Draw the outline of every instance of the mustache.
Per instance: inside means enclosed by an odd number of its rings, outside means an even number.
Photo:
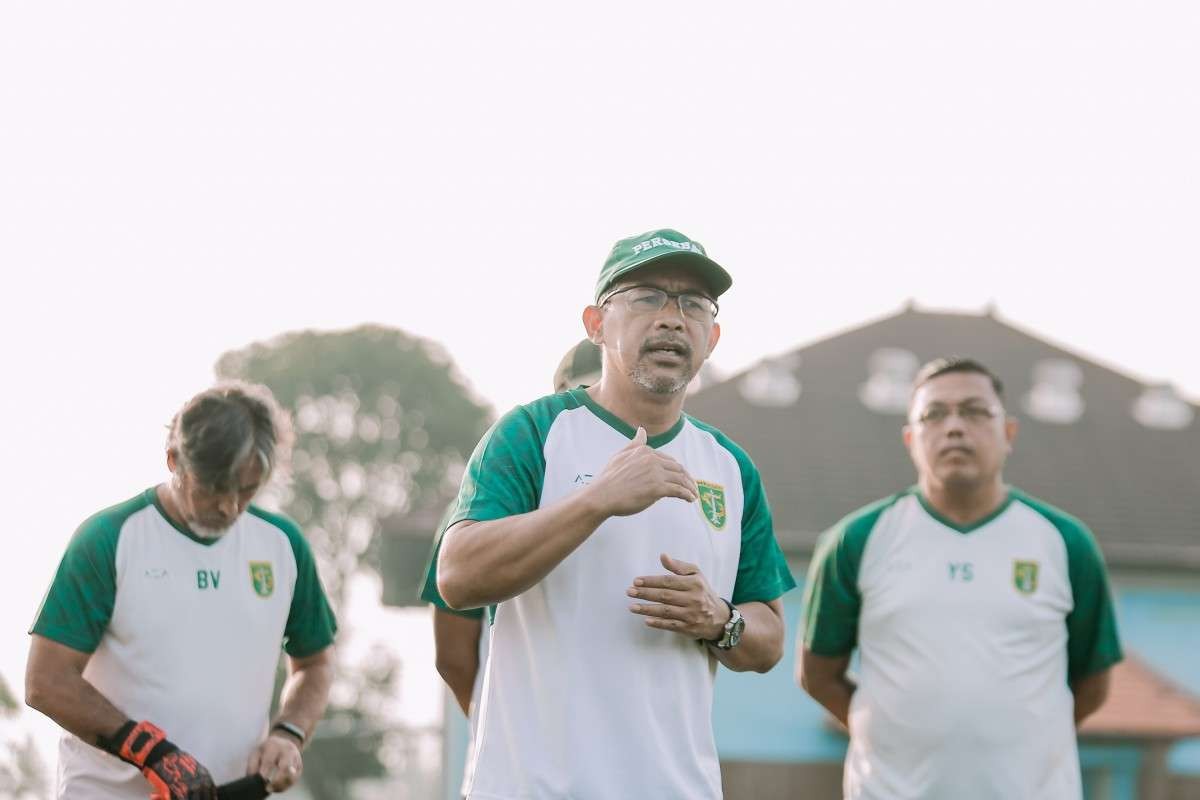
[[[692,347],[686,340],[671,336],[664,336],[646,340],[640,348],[640,355],[644,355],[653,350],[660,349],[673,349],[689,359],[692,354]]]

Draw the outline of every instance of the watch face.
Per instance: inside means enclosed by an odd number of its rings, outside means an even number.
[[[729,633],[729,645],[731,648],[735,646],[739,643],[741,636],[743,632],[745,623],[743,618],[739,616],[739,617],[733,625]]]

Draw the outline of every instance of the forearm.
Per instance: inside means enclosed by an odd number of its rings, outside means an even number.
[[[89,744],[97,747],[101,738],[111,737],[128,720],[128,716],[117,708],[81,675],[68,672],[60,672],[52,675],[45,674],[27,679],[26,690],[26,701],[29,706],[44,714],[65,729]]]
[[[311,661],[297,664],[283,687],[281,709],[275,721],[283,721],[301,728],[310,737],[316,725],[324,714],[327,704],[334,673],[332,653],[328,652],[321,657],[312,657]]]
[[[436,607],[433,614],[433,628],[437,670],[463,711],[468,716],[476,677],[479,666],[479,646],[483,623],[482,618],[467,617]]]
[[[825,656],[814,653],[805,646],[802,639],[798,638],[796,650],[796,681],[805,691],[848,729],[849,725],[848,719],[851,699],[857,688],[847,673],[850,661],[850,654],[835,656]]]
[[[709,648],[721,663],[733,671],[753,671],[765,674],[782,659],[785,626],[782,615],[776,613],[766,604],[759,601],[737,605],[739,611],[745,619],[745,628],[738,646],[730,650],[722,650],[710,644]]]
[[[477,672],[478,664],[476,658],[476,663],[473,667],[465,664],[456,664],[452,666],[443,665],[439,660],[437,667],[440,675],[453,695],[457,703],[465,715],[469,716],[475,678]]]
[[[460,523],[448,531],[440,551],[437,582],[440,595],[453,609],[474,608],[501,602],[518,595],[537,583],[590,536],[607,517],[586,488],[556,504],[523,514],[485,522]]]
[[[849,728],[848,716],[852,696],[857,687],[846,675],[838,677],[809,682],[802,682],[802,686],[809,695],[821,705],[845,727]]]

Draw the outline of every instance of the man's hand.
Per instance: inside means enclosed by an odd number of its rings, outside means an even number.
[[[730,617],[729,607],[710,587],[696,565],[674,559],[664,553],[660,557],[662,565],[673,574],[637,577],[626,593],[631,597],[651,602],[630,605],[630,612],[647,617],[646,622],[648,626],[675,632],[693,639],[711,641],[720,637]]]
[[[254,751],[248,763],[247,774],[261,774],[268,782],[268,788],[273,792],[282,792],[295,785],[303,770],[302,756],[296,741],[289,735],[281,731],[272,731]]]
[[[639,427],[633,439],[612,457],[602,472],[590,486],[589,491],[610,516],[627,516],[641,512],[658,500],[669,496],[692,502],[698,498],[698,488],[694,480],[677,460],[646,445],[647,435],[644,428]]]
[[[181,750],[169,740],[161,729],[147,721],[137,722],[128,720],[113,736],[102,740],[100,744],[107,751],[140,769],[152,788],[150,800],[216,800],[216,787],[208,770],[191,755]]]

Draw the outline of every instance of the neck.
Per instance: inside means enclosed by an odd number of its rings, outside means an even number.
[[[659,395],[648,392],[632,384],[622,385],[609,376],[605,376],[595,385],[586,390],[591,398],[598,404],[632,427],[643,427],[649,437],[664,433],[679,421],[686,392],[686,388],[671,395]]]
[[[159,484],[156,488],[156,494],[164,511],[165,511],[170,520],[187,529],[188,525],[180,513],[178,504],[173,491],[169,483]]]
[[[992,481],[973,487],[952,487],[933,481],[929,476],[921,476],[918,481],[919,489],[928,503],[942,515],[959,524],[971,524],[986,517],[1000,507],[1007,497],[1008,489],[999,475]]]

